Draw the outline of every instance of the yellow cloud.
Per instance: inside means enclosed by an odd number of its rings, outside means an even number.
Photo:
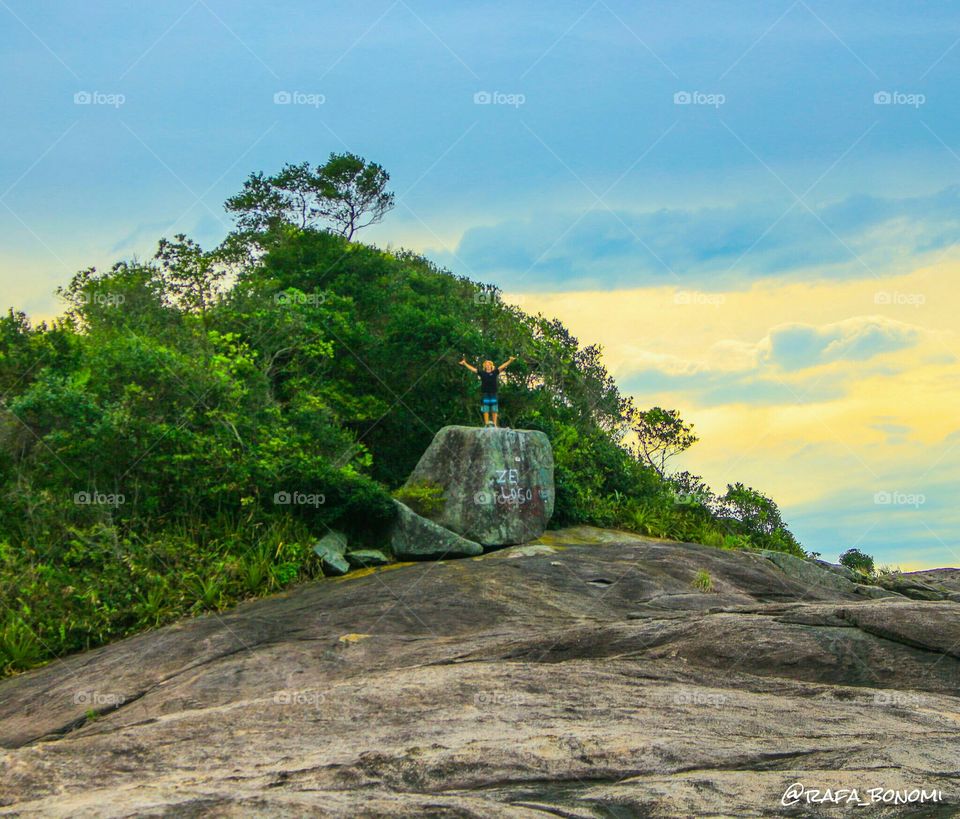
[[[679,409],[684,419],[694,423],[702,440],[682,457],[682,467],[703,475],[716,489],[735,479],[754,485],[784,505],[804,504],[863,490],[864,498],[883,488],[893,464],[902,472],[904,484],[925,479],[944,456],[944,440],[960,426],[960,342],[956,330],[956,283],[960,265],[944,263],[895,277],[852,281],[760,282],[745,290],[708,293],[665,286],[613,291],[515,294],[524,309],[561,319],[581,341],[603,344],[608,369],[621,380],[630,373],[653,368],[671,376],[713,377],[740,374],[775,377],[800,395],[809,390],[814,400],[774,404],[750,402],[712,403],[686,387],[635,396],[639,407],[659,404]],[[764,365],[773,330],[797,324],[837,330],[844,345],[865,326],[910,333],[911,345],[861,361],[841,359],[786,373]],[[840,385],[842,395],[819,399],[811,388],[821,384]],[[892,437],[886,429],[907,428]]]

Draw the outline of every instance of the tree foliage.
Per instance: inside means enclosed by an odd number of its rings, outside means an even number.
[[[379,222],[394,205],[394,194],[388,191],[389,175],[382,167],[351,153],[331,154],[326,164],[312,168],[309,162],[285,165],[278,173],[268,177],[261,172],[251,174],[241,192],[227,200],[226,209],[235,215],[240,231],[255,234],[277,229],[283,222],[303,229],[315,227],[326,221],[332,231],[350,240],[358,230]]]
[[[15,670],[188,614],[220,607],[321,572],[310,545],[332,528],[346,531],[353,542],[383,547],[382,532],[395,510],[389,493],[400,487],[440,426],[476,419],[479,385],[455,365],[462,354],[472,359],[519,357],[503,378],[501,418],[510,427],[544,430],[554,446],[556,491],[554,526],[590,523],[729,548],[763,547],[803,554],[770,498],[736,483],[720,498],[690,473],[666,474],[667,461],[697,440],[676,411],[657,408],[638,413],[604,368],[600,347],[582,344],[560,322],[507,305],[496,290],[444,271],[416,253],[383,251],[346,238],[383,210],[386,175],[366,163],[332,158],[325,170],[290,165],[274,178],[254,174],[231,204],[241,225],[220,247],[207,251],[183,234],[162,241],[153,260],[120,262],[107,271],[81,270],[59,291],[66,309],[55,322],[33,325],[22,311],[0,316],[0,595],[8,606],[0,617],[0,671]],[[323,218],[342,224],[333,232],[311,226]],[[237,253],[253,241],[257,253]]]
[[[851,548],[842,553],[839,558],[840,564],[852,570],[865,575],[873,575],[875,571],[874,558],[869,555],[856,548]]]
[[[645,411],[634,412],[631,417],[631,427],[636,437],[638,455],[662,477],[666,477],[666,469],[667,461],[686,450],[699,440],[693,432],[693,426],[682,421],[677,410],[666,410],[657,406]]]

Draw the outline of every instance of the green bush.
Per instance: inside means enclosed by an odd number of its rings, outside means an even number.
[[[43,656],[43,648],[36,636],[26,623],[19,616],[9,616],[0,626],[0,669],[5,672],[27,669],[38,662]]]
[[[842,553],[839,558],[840,564],[852,570],[869,577],[874,575],[875,571],[874,561],[873,557],[855,548],[851,548]]]
[[[443,508],[445,501],[443,486],[432,482],[425,481],[402,486],[392,493],[394,498],[404,504],[417,514],[429,518],[438,512]]]
[[[705,570],[702,569],[697,571],[692,584],[697,590],[704,592],[712,591],[714,588],[712,579],[709,573]]]

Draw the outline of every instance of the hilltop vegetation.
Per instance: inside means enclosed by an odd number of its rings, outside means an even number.
[[[452,274],[414,253],[386,251],[350,240],[355,225],[339,230],[285,218],[283,206],[267,218],[240,226],[220,247],[207,252],[184,235],[162,240],[154,260],[121,262],[108,271],[82,270],[60,291],[66,306],[62,318],[37,325],[14,309],[0,320],[0,597],[0,669],[14,671],[194,612],[217,609],[321,573],[310,546],[332,526],[373,545],[394,512],[389,494],[402,483],[440,426],[476,420],[479,387],[455,364],[463,354],[472,359],[518,357],[502,387],[502,424],[545,431],[556,457],[556,526],[587,523],[730,548],[764,547],[803,554],[771,499],[739,483],[715,497],[697,476],[667,473],[665,460],[696,439],[678,415],[656,408],[641,413],[616,388],[595,345],[582,345],[560,322],[504,304],[497,290]],[[328,189],[317,183],[316,196],[352,196],[349,185]]]

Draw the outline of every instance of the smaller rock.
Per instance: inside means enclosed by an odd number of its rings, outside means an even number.
[[[320,558],[323,571],[325,576],[337,576],[345,574],[350,570],[350,565],[346,559],[341,555],[325,547],[315,546],[314,550]]]
[[[886,576],[881,576],[877,582],[883,588],[910,598],[920,600],[931,600],[936,601],[950,599],[951,593],[914,579],[905,577],[901,574],[893,574]]]
[[[331,530],[317,542],[316,546],[323,546],[333,551],[342,555],[346,552],[348,545],[347,535],[341,531]]]
[[[954,568],[939,568],[912,572],[899,573],[905,579],[919,581],[949,594],[960,594],[960,569]]]
[[[313,551],[318,555],[325,576],[342,575],[350,571],[350,564],[344,556],[347,545],[347,539],[343,533],[332,531],[317,542],[313,547]]]
[[[823,560],[817,559],[812,561],[825,570],[830,571],[843,577],[851,582],[858,583],[862,581],[862,576],[847,567],[840,564],[834,564]]]
[[[386,565],[391,561],[384,553],[378,550],[368,549],[370,550],[359,550],[348,552],[345,556],[351,567],[356,568],[362,568]]]
[[[398,516],[391,533],[390,549],[399,560],[439,560],[447,558],[475,556],[483,553],[483,547],[479,544],[466,539],[431,521],[418,515],[399,501],[393,500],[398,508]]]
[[[843,575],[821,566],[818,561],[809,560],[774,550],[760,550],[759,554],[772,562],[788,576],[801,583],[819,586],[837,591],[855,594],[872,599],[894,597],[898,596],[896,592],[864,583],[856,583],[846,579]]]

